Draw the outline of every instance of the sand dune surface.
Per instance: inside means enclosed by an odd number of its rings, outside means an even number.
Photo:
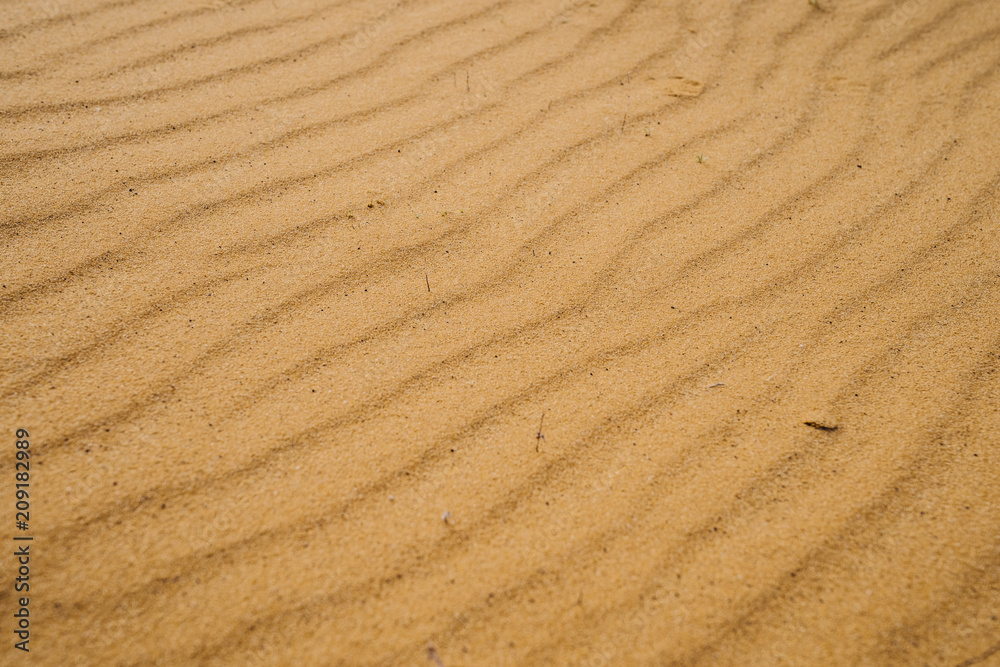
[[[1000,3],[992,0],[178,0],[3,0],[0,6],[0,409],[4,536],[0,663],[52,665],[1000,665]],[[14,546],[31,543],[30,654],[17,650]],[[15,464],[30,461],[30,522],[15,526]]]

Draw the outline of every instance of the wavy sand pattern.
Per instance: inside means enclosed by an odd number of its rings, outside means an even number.
[[[32,433],[33,554],[31,656],[3,645],[0,662],[57,665],[339,664],[426,665],[1000,665],[1000,4],[992,0],[462,0],[48,0],[4,0],[0,8],[0,254],[0,412],[3,470],[13,470],[15,428]],[[5,643],[15,598],[9,576],[0,591]]]

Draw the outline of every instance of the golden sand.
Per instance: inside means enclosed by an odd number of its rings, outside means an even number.
[[[462,0],[5,0],[0,7],[0,283],[0,448],[5,577],[0,590],[0,664],[78,665],[1000,665],[1000,4],[994,0]],[[16,650],[15,535],[31,541],[30,656]],[[15,429],[30,433],[30,530],[14,528]]]

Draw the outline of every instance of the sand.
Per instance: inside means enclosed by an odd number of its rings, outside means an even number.
[[[175,0],[5,0],[0,7],[0,283],[0,408],[4,538],[0,663],[52,665],[1000,665],[1000,5],[994,0],[548,0]],[[30,536],[30,655],[14,648],[16,618],[14,536]],[[29,432],[31,517],[27,531],[14,527],[16,429]]]

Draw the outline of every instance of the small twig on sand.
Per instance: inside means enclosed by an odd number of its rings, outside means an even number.
[[[427,647],[427,653],[428,659],[434,663],[436,667],[445,667],[444,664],[434,646],[432,642],[428,642]]]
[[[627,103],[621,130],[624,132],[625,127],[627,120],[628,113],[630,108],[630,73],[627,73]]]
[[[810,427],[818,430],[830,432],[838,430],[839,427],[835,424],[834,424],[810,420],[812,421],[805,421],[804,424]]]
[[[429,282],[429,277],[427,273],[425,271],[425,279],[428,293],[429,292],[431,292],[431,288]]]
[[[545,436],[542,434],[542,430],[544,419],[545,412],[543,411],[541,417],[540,422],[536,436],[536,452],[538,452],[540,447],[540,440],[544,439]]]

